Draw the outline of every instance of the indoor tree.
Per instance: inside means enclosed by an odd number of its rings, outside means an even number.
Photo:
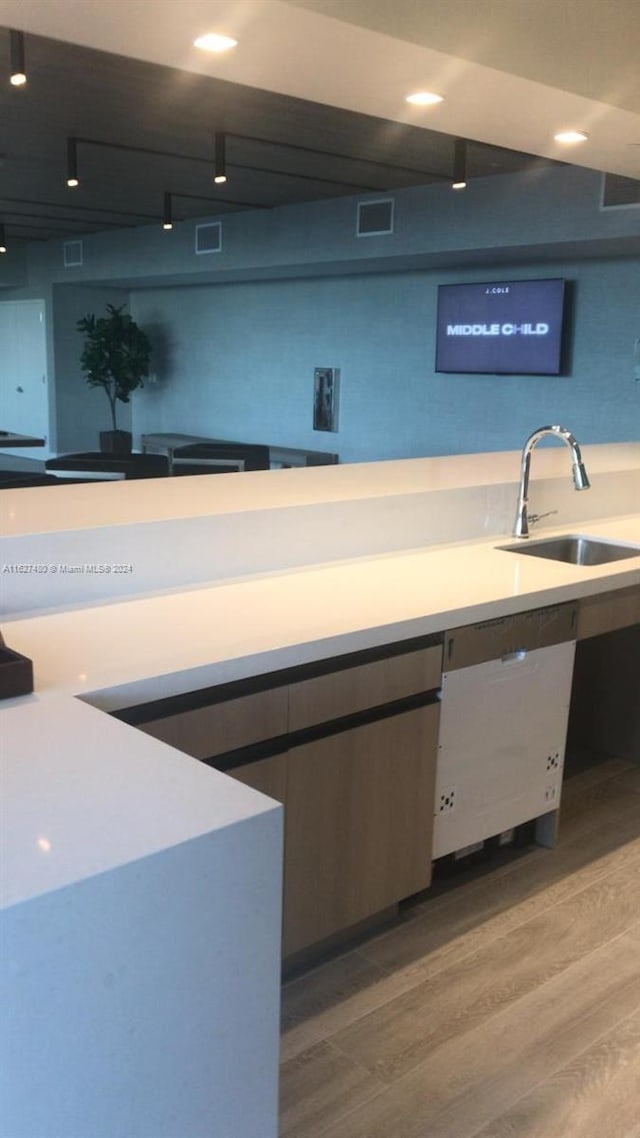
[[[131,448],[131,436],[129,432],[119,431],[117,425],[117,402],[129,403],[132,391],[143,386],[143,379],[148,377],[151,354],[151,346],[148,336],[124,310],[124,305],[118,306],[107,304],[106,316],[86,315],[77,322],[78,331],[83,332],[85,337],[81,358],[81,366],[89,386],[103,388],[111,408],[112,432],[101,432],[101,444],[104,449],[123,451]]]

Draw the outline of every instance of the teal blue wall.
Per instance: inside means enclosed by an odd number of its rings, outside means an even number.
[[[62,284],[92,284],[137,287],[252,280],[279,277],[427,268],[436,264],[490,264],[508,256],[513,262],[549,256],[555,249],[557,257],[583,256],[589,247],[597,257],[615,244],[616,254],[627,255],[634,240],[636,253],[640,236],[640,209],[600,209],[601,177],[596,171],[560,166],[525,174],[475,179],[461,195],[445,185],[413,187],[387,195],[395,200],[394,231],[390,236],[357,237],[356,226],[358,202],[385,195],[352,196],[258,211],[242,211],[222,217],[222,247],[220,253],[196,255],[193,222],[182,222],[167,233],[158,225],[95,234],[83,238],[83,265],[65,269],[62,240],[53,240],[28,246],[27,276]]]
[[[571,261],[448,270],[367,275],[136,291],[130,296],[134,318],[163,338],[157,358],[158,382],[134,397],[135,431],[174,431],[337,451],[343,461],[518,448],[533,428],[552,422],[566,423],[582,442],[626,441],[640,438],[640,384],[633,380],[633,343],[640,333],[640,271],[636,259]],[[457,280],[513,279],[559,275],[576,283],[571,373],[563,377],[438,375],[434,371],[437,284]],[[312,431],[313,370],[316,365],[341,369],[340,432],[333,434]]]

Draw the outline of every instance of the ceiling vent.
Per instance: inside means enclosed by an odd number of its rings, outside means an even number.
[[[64,268],[83,266],[83,244],[81,240],[65,241],[63,246]]]
[[[201,254],[216,253],[221,251],[222,222],[214,222],[195,225],[195,250],[196,254]]]
[[[602,179],[602,186],[601,209],[614,209],[636,207],[640,207],[640,180],[614,174],[604,173]]]
[[[394,210],[394,199],[385,199],[384,200],[370,201],[358,203],[357,224],[356,233],[358,237],[365,236],[388,235],[393,233]]]

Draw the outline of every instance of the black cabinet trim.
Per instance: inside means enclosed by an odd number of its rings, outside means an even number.
[[[201,760],[207,765],[224,772],[229,772],[252,763],[266,759],[304,745],[414,710],[436,704],[440,701],[440,691],[434,690],[410,696],[382,705],[328,721],[255,744]]]
[[[235,699],[363,665],[407,654],[427,648],[443,645],[443,634],[439,633],[357,651],[302,665],[298,665],[261,675],[217,685],[121,709],[111,713],[113,717],[134,726]]]

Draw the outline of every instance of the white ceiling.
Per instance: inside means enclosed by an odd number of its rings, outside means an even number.
[[[294,5],[338,18],[476,63],[507,72],[620,108],[640,113],[640,4],[635,0],[417,0],[398,0],[392,5],[386,0],[289,0]]]
[[[640,179],[640,3],[636,0],[213,0],[211,0],[0,0],[1,25],[380,117]],[[194,36],[213,30],[235,35],[240,45],[226,56],[207,56],[191,46]],[[446,96],[438,107],[413,109],[405,102],[406,93],[427,87]],[[568,126],[587,130],[589,141],[571,149],[553,142],[553,133]]]

